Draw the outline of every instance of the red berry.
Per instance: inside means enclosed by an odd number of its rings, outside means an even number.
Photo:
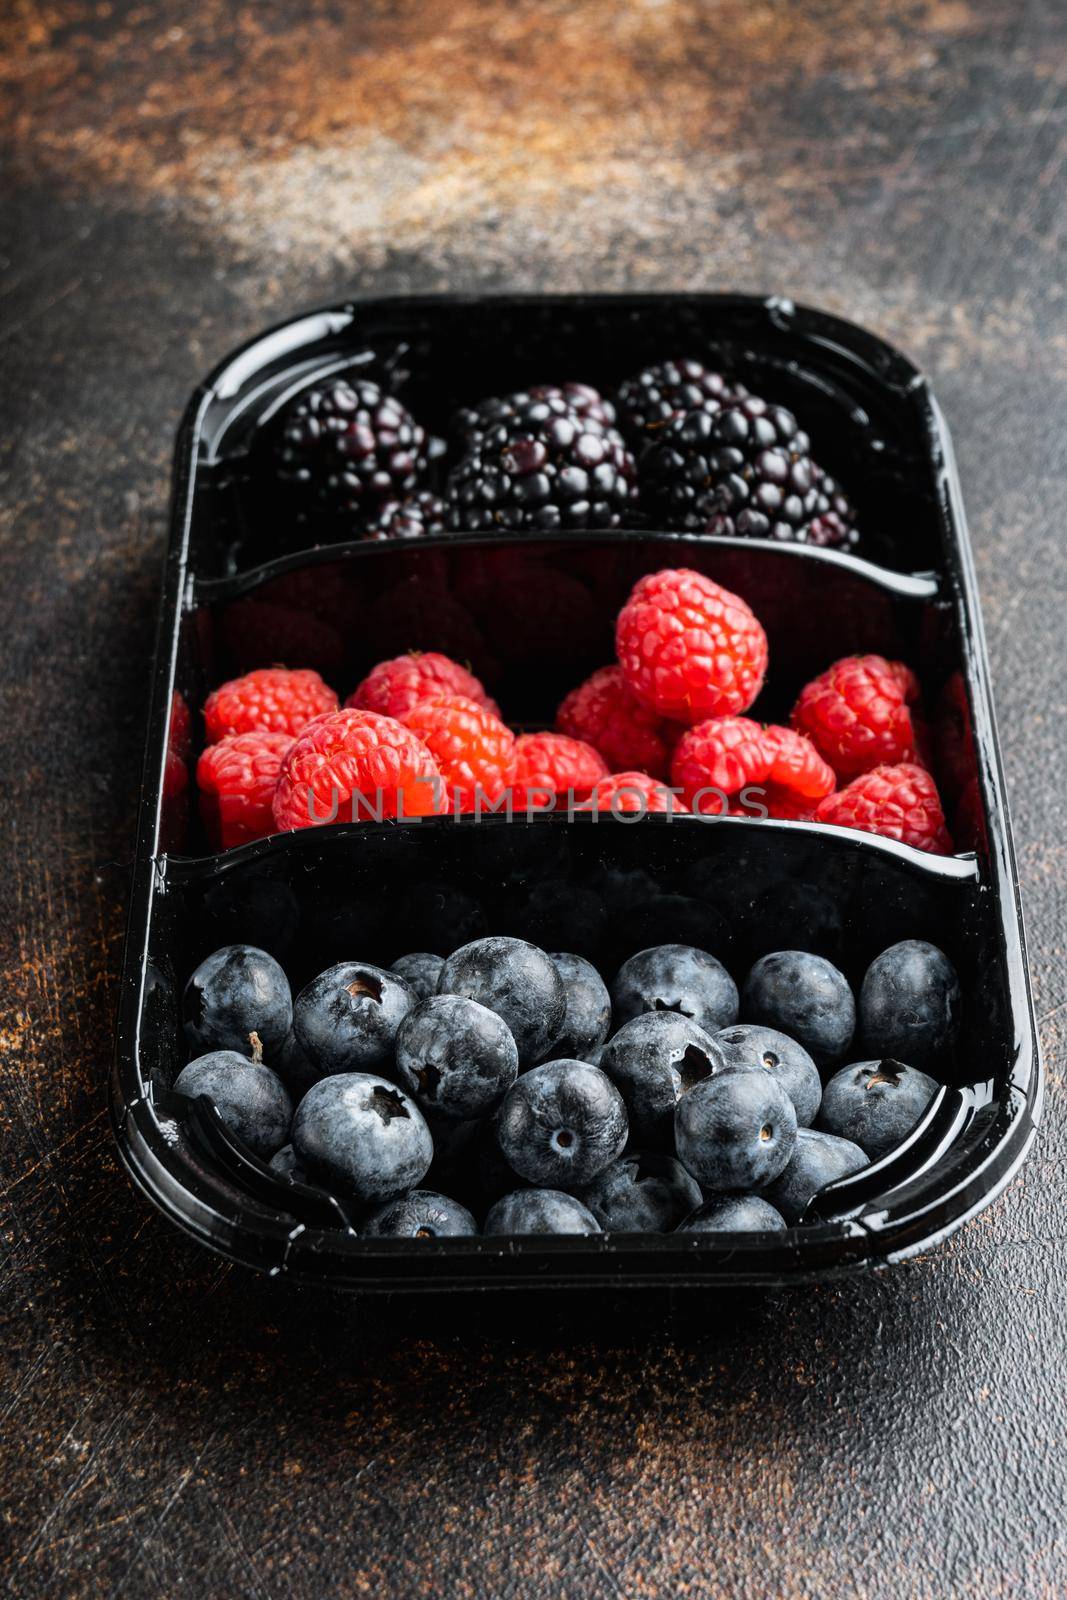
[[[345,705],[373,711],[402,721],[419,701],[445,694],[463,695],[498,716],[500,711],[477,677],[466,668],[442,654],[434,652],[412,652],[377,664],[348,698]]]
[[[346,708],[317,718],[306,727],[284,756],[273,803],[274,822],[280,830],[290,830],[330,823],[397,817],[410,818],[440,813],[443,809],[440,776],[432,754],[414,733],[393,719],[360,709]]]
[[[259,731],[281,732],[295,737],[312,719],[338,709],[337,694],[324,683],[318,672],[308,669],[291,670],[280,667],[258,669],[223,684],[209,695],[204,708],[206,738],[209,745],[231,734]]]
[[[750,708],[763,684],[769,651],[764,630],[745,601],[696,571],[665,569],[643,577],[635,586],[616,623],[616,651],[626,684],[641,702],[660,715],[692,725],[712,716],[736,715]]]
[[[178,691],[174,691],[172,695],[169,727],[168,732],[168,749],[183,762],[187,760],[191,752],[192,742],[191,717],[186,701]]]
[[[462,695],[450,694],[419,701],[404,718],[404,725],[415,732],[431,753],[446,785],[450,810],[457,812],[473,812],[480,795],[482,801],[496,801],[512,782],[515,764],[515,736],[494,713],[474,700]]]
[[[585,800],[599,781],[609,775],[609,768],[597,750],[590,744],[558,733],[541,732],[518,736],[515,743],[515,766],[512,801],[514,811],[549,809],[553,803],[549,795]]]
[[[748,718],[730,717],[705,721],[683,734],[674,752],[671,775],[674,786],[682,790],[689,808],[706,815],[722,814],[759,815],[761,805],[771,816],[795,820],[810,815],[815,803],[834,789],[834,773],[806,737],[784,727],[764,726]]]
[[[655,813],[685,813],[689,808],[665,785],[640,772],[632,771],[613,774],[598,783],[589,800],[574,808],[576,812],[613,811],[617,814]]]
[[[272,804],[284,756],[294,741],[288,733],[258,730],[228,736],[203,750],[196,767],[201,816],[210,841],[215,848],[228,849],[275,832]]]
[[[916,761],[918,732],[912,708],[919,708],[920,690],[916,677],[906,665],[873,654],[842,658],[803,688],[791,715],[792,726],[808,736],[841,779],[847,779],[878,766]]]
[[[934,854],[952,854],[953,845],[947,830],[940,800],[934,780],[924,768],[908,763],[879,767],[854,779],[847,787],[823,800],[816,809],[815,821],[873,832]]]
[[[640,703],[628,689],[619,666],[609,666],[596,671],[582,684],[567,695],[557,711],[556,726],[559,732],[591,745],[600,753],[610,770],[640,770],[660,779],[666,777],[669,768],[670,750],[680,730]]]

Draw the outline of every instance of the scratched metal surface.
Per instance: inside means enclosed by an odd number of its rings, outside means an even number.
[[[903,0],[887,22],[858,0],[483,4],[462,0],[351,7],[266,0],[252,8],[25,0],[0,17],[0,76],[7,154],[3,204],[0,595],[3,870],[0,874],[0,1188],[4,1193],[2,1555],[9,1591],[20,1596],[484,1596],[1057,1596],[1067,1592],[1063,1371],[1065,1240],[1064,688],[1067,348],[1063,279],[1067,14],[1057,0]],[[1005,1198],[945,1250],[878,1280],[766,1298],[351,1303],[299,1292],[227,1268],[178,1237],[132,1190],[116,1167],[104,1107],[171,439],[187,390],[224,349],[298,306],[363,291],[477,287],[739,287],[789,292],[871,324],[931,371],[955,429],[984,594],[1050,1085],[1045,1125],[1027,1170]]]

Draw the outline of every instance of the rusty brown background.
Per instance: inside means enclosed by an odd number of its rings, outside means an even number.
[[[415,0],[393,5],[9,0],[0,10],[0,90],[6,150],[0,277],[4,498],[0,558],[0,826],[0,1169],[4,1222],[0,1543],[9,1593],[53,1597],[532,1597],[1058,1597],[1067,1593],[1065,1330],[1064,628],[1067,506],[1067,323],[1064,312],[1067,11],[1059,0],[904,0],[890,7],[849,0],[629,0],[629,4]],[[104,1109],[171,442],[186,392],[231,344],[299,307],[360,291],[510,287],[767,288],[867,321],[931,371],[955,431],[983,587],[1050,1085],[1045,1122],[1031,1161],[1008,1195],[944,1250],[880,1280],[768,1297],[347,1302],[299,1292],[228,1268],[181,1239],[131,1189],[116,1165]]]

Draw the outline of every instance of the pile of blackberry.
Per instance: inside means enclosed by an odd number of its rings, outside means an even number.
[[[679,413],[664,423],[640,459],[642,503],[646,512],[669,527],[718,534],[792,541],[821,546],[851,547],[858,539],[852,508],[841,487],[811,458],[810,441],[790,411],[748,394],[710,410],[701,408]]]
[[[732,400],[746,396],[748,390],[691,358],[663,363],[647,368],[620,386],[616,399],[620,426],[636,449],[650,442],[655,431],[678,414],[698,410],[715,411]]]
[[[426,431],[399,400],[368,378],[330,377],[302,393],[283,416],[277,458],[279,474],[313,507],[345,522],[351,534],[376,540],[499,530],[550,532],[642,525],[689,532],[781,540],[850,550],[859,540],[854,510],[843,488],[812,458],[810,440],[791,411],[749,393],[743,385],[693,358],[653,364],[622,383],[611,400],[584,383],[541,385],[479,401],[454,415],[446,472],[439,471]]]
[[[540,399],[517,396],[501,403],[493,422],[485,405],[473,414],[479,419],[465,454],[450,475],[448,525],[454,531],[484,531],[500,528],[543,531],[616,527],[636,501],[636,465],[616,429],[590,413],[577,411],[558,393]]]
[[[370,379],[331,377],[305,390],[284,414],[277,456],[279,476],[325,512],[352,520],[375,516],[385,503],[401,498],[418,487],[427,465],[427,435],[403,404]]]

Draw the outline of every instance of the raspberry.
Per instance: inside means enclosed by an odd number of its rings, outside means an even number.
[[[204,750],[199,759],[196,773],[200,796],[201,817],[210,842],[216,849],[229,849],[275,832],[272,803],[283,759],[293,741],[289,733],[256,730],[227,736]]]
[[[912,708],[918,705],[920,694],[917,678],[906,665],[874,654],[840,659],[803,689],[790,716],[793,727],[807,735],[841,779],[848,779],[880,765],[917,761],[917,734]]]
[[[437,652],[412,652],[377,664],[347,699],[346,706],[369,710],[401,720],[421,701],[445,694],[463,695],[497,716],[500,710],[476,677],[462,665]]]
[[[587,799],[597,783],[610,775],[607,763],[592,745],[557,733],[543,732],[520,735],[515,742],[515,770],[513,784],[513,807],[514,811],[550,809],[552,804],[546,793],[583,800]]]
[[[758,805],[764,805],[771,816],[795,820],[809,816],[816,802],[834,790],[834,773],[807,738],[785,727],[763,726],[749,718],[731,717],[706,721],[684,733],[674,752],[671,773],[673,785],[682,790],[688,807],[702,814],[758,815]]]
[[[441,813],[440,775],[433,757],[419,738],[396,720],[366,710],[347,708],[319,717],[307,725],[284,756],[273,803],[274,821],[280,831],[380,817],[415,817]]]
[[[497,716],[473,699],[457,694],[444,694],[431,699],[420,700],[404,718],[404,725],[418,735],[432,755],[447,787],[450,811],[473,812],[479,799],[496,801],[512,781],[515,763],[515,737]]]
[[[953,846],[947,830],[940,800],[934,780],[925,769],[914,764],[904,763],[879,767],[854,779],[847,787],[823,800],[815,810],[815,821],[877,833],[934,854],[951,855]]]
[[[769,650],[765,631],[744,600],[695,571],[665,569],[648,575],[637,582],[616,621],[616,650],[625,681],[635,697],[659,715],[692,725],[714,716],[741,714],[751,706],[762,687]]]
[[[191,753],[192,741],[191,718],[187,703],[179,691],[174,691],[172,695],[169,727],[168,732],[168,750],[173,752],[183,763]]]
[[[620,814],[659,813],[687,813],[688,807],[665,785],[640,772],[631,771],[613,774],[598,783],[589,800],[574,808],[575,812],[610,811]]]
[[[565,697],[557,712],[556,727],[559,732],[593,746],[603,758],[610,770],[641,770],[656,778],[665,778],[669,767],[670,751],[679,730],[641,704],[628,690],[619,666],[610,666],[598,670]]]
[[[313,718],[338,709],[338,697],[312,669],[290,670],[280,667],[258,669],[223,684],[209,694],[204,709],[206,738],[209,745],[231,734],[259,731],[281,732],[295,737]]]

